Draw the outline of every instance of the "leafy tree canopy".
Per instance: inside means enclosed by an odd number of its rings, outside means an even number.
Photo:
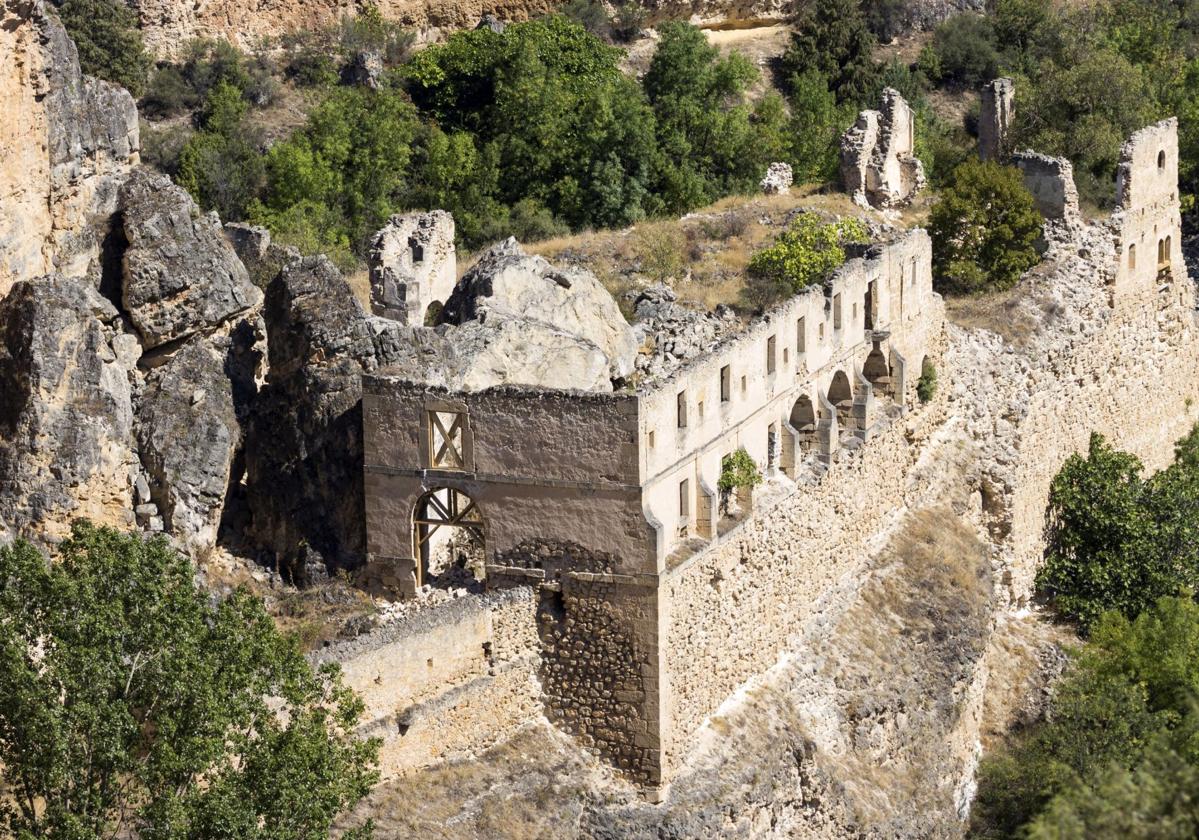
[[[930,213],[929,230],[933,243],[933,262],[934,274],[940,288],[954,292],[975,293],[1009,288],[1039,260],[1034,245],[1041,232],[1042,220],[1018,170],[991,162],[966,161],[955,169],[951,181]]]
[[[161,539],[149,540],[77,522],[53,564],[27,542],[0,549],[0,754],[9,795],[0,806],[0,823],[12,837],[57,840],[118,837],[132,832],[143,838],[314,840],[326,837],[334,816],[363,797],[376,777],[372,769],[379,744],[352,737],[363,705],[341,682],[335,666],[313,670],[292,640],[282,637],[258,600],[241,591],[216,602],[196,584],[194,567]]]
[[[771,246],[757,253],[750,260],[749,271],[784,291],[795,292],[828,278],[846,259],[845,245],[867,241],[867,233],[861,222],[852,218],[826,223],[813,213],[800,213]]]
[[[856,106],[865,106],[873,90],[877,66],[873,56],[876,41],[868,26],[859,0],[816,0],[804,4],[794,25],[792,42],[782,58],[782,69],[786,77],[800,76],[809,71],[815,71],[823,77],[839,102],[848,102]]]

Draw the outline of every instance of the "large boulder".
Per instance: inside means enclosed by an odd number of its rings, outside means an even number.
[[[488,329],[501,346],[490,353],[494,384],[505,383],[611,391],[613,380],[622,380],[633,372],[638,345],[615,300],[591,273],[578,267],[555,267],[542,257],[527,255],[512,238],[491,248],[461,280],[444,307],[442,319],[447,323],[462,326],[474,322]],[[596,352],[602,355],[601,378],[588,373],[595,367]],[[555,372],[551,362],[558,357],[573,369]],[[485,342],[482,333],[469,339],[475,345]],[[500,329],[499,322],[509,322],[515,326]]]
[[[361,415],[361,376],[383,364],[399,364],[416,376],[441,350],[436,333],[367,315],[336,267],[325,257],[310,257],[288,263],[268,287],[263,312],[268,340],[269,371],[250,418],[246,450],[247,488],[253,541],[273,555],[271,560],[301,578],[305,570],[292,564],[317,552],[329,566],[351,567],[362,561],[364,554]]]
[[[140,170],[134,173],[121,190],[122,223],[127,244],[123,258],[122,304],[148,349],[214,328],[234,316],[261,305],[263,293],[251,283],[247,271],[226,239],[216,214],[202,214],[189,195],[165,177]]]
[[[195,552],[214,546],[231,483],[241,478],[233,469],[242,443],[241,424],[251,406],[262,359],[260,319],[256,316],[238,320],[212,337],[195,336],[147,373],[138,405],[136,431],[142,465],[148,475],[150,495],[167,531]]]
[[[119,86],[81,75],[76,49],[49,4],[40,0],[0,0],[0,137],[0,298],[19,280],[28,280],[50,273],[87,277],[98,285],[102,269],[102,248],[116,203],[118,186],[139,159],[138,115],[132,96]]]
[[[15,535],[53,540],[66,534],[70,520],[79,516],[122,527],[132,524],[132,485],[138,469],[134,449],[130,373],[139,355],[136,339],[117,330],[118,314],[114,307],[87,284],[55,275],[17,283],[0,303],[0,518]]]

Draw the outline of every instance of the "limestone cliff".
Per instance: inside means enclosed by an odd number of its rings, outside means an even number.
[[[75,47],[47,3],[37,0],[4,0],[0,10],[0,164],[0,284],[0,297],[17,281],[55,272],[70,276],[90,276],[98,284],[101,272],[101,249],[109,216],[115,207],[120,179],[139,161],[138,115],[132,97],[122,88],[81,74]]]

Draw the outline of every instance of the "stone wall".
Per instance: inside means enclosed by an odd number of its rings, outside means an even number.
[[[674,769],[686,751],[693,733],[742,683],[772,666],[787,647],[792,634],[820,609],[822,597],[836,588],[837,582],[860,571],[870,556],[869,541],[902,513],[905,484],[923,443],[945,417],[944,397],[895,421],[863,447],[834,463],[822,479],[798,486],[772,504],[758,506],[749,518],[711,547],[663,575],[661,591],[663,669],[664,773]]]
[[[366,705],[360,734],[383,738],[380,767],[384,779],[436,762],[477,753],[508,737],[539,714],[538,643],[534,594],[525,586],[477,596],[466,596],[436,605],[386,625],[368,635],[327,648],[314,657],[318,662],[339,661],[348,685],[358,692]]]

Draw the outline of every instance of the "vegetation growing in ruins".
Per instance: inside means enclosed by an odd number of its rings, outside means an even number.
[[[752,274],[781,290],[795,292],[828,278],[834,270],[845,262],[847,245],[867,242],[867,232],[859,219],[847,218],[832,222],[822,222],[815,213],[800,213],[777,238],[771,246],[755,254],[750,260],[749,269]]]
[[[721,472],[718,482],[718,490],[723,493],[729,493],[737,489],[751,488],[760,484],[764,480],[756,463],[744,448],[739,448],[732,453],[722,457]]]
[[[145,88],[152,61],[143,44],[136,13],[121,0],[64,0],[58,4],[58,16],[77,47],[81,69],[85,73],[123,86],[134,96],[140,96]]]
[[[1046,561],[1037,578],[1038,588],[1051,598],[1058,612],[1077,621],[1085,632],[1107,611],[1115,611],[1132,620],[1162,596],[1174,594],[1182,587],[1195,588],[1199,583],[1199,457],[1199,427],[1178,443],[1174,462],[1168,468],[1143,479],[1143,463],[1134,455],[1112,449],[1099,434],[1092,435],[1086,456],[1075,454],[1067,460],[1051,485],[1049,504],[1050,538]]]
[[[991,162],[968,161],[955,169],[951,184],[944,190],[930,214],[929,232],[933,242],[933,261],[934,277],[940,290],[970,294],[1011,288],[1022,274],[1039,261],[1034,245],[1041,233],[1042,220],[1018,170]]]
[[[58,839],[119,836],[301,840],[327,836],[334,817],[363,797],[377,778],[373,768],[379,743],[353,737],[363,704],[343,683],[334,665],[313,670],[292,639],[282,637],[259,601],[241,590],[217,601],[196,582],[194,566],[160,539],[149,540],[78,522],[53,563],[24,541],[0,549],[0,758],[6,782],[6,798],[0,805],[0,823],[8,836]]]
[[[1020,732],[1008,747],[985,757],[980,765],[978,794],[972,809],[972,834],[981,838],[1153,837],[1190,839],[1199,831],[1199,802],[1193,794],[1199,787],[1199,708],[1193,700],[1199,693],[1199,607],[1191,598],[1165,596],[1132,620],[1110,611],[1094,624],[1090,642],[1080,651],[1071,670],[1055,690],[1048,714],[1038,723]]]
[[[935,366],[931,359],[926,358],[923,362],[920,376],[917,382],[916,391],[918,399],[923,403],[927,403],[931,401],[935,395],[937,387],[937,374]]]

